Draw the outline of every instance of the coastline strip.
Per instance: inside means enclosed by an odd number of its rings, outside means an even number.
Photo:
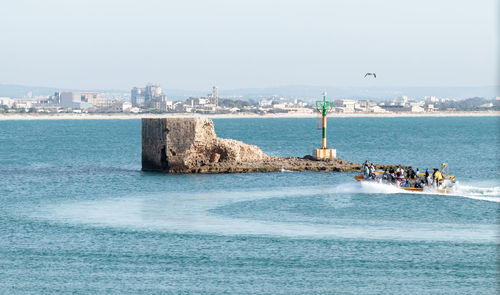
[[[0,114],[0,121],[13,120],[94,120],[117,119],[127,120],[130,119],[155,118],[193,118],[228,119],[251,118],[317,118],[317,114],[307,113],[286,113],[259,115],[250,113],[236,114],[202,114],[180,113],[156,114],[130,114],[116,113],[104,114],[100,113],[96,114],[70,114],[67,113],[63,114]],[[475,112],[472,111],[468,112],[444,112],[422,113],[392,113],[388,114],[382,113],[350,113],[346,114],[332,113],[329,118],[360,118],[364,117],[377,118],[408,117],[500,117],[500,111],[485,111]]]

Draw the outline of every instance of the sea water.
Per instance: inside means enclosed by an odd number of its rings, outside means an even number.
[[[354,173],[296,172],[202,175],[168,175],[141,171],[141,120],[94,120],[0,121],[0,294],[30,293],[145,294],[185,293],[238,294],[260,293],[273,294],[494,294],[498,292],[498,263],[500,195],[499,146],[499,117],[429,117],[421,118],[328,118],[328,146],[337,149],[338,156],[348,161],[411,165],[423,172],[446,163],[459,182],[456,191],[450,195],[402,192],[389,186],[354,182]],[[267,154],[279,156],[304,156],[321,144],[321,134],[314,119],[267,119],[214,119],[217,135],[257,145]]]

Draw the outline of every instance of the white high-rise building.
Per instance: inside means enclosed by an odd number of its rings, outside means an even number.
[[[166,103],[167,99],[166,95],[162,93],[161,87],[157,84],[148,83],[144,88],[133,87],[131,91],[131,101],[134,106],[143,106],[149,104],[153,105],[157,102],[161,102]]]
[[[208,95],[208,96],[210,103],[215,105],[216,107],[218,104],[218,88],[217,86],[213,86],[212,91],[212,93]]]

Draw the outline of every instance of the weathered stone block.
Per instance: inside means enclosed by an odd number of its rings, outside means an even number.
[[[258,147],[249,145],[239,141],[228,139],[217,138],[215,132],[213,123],[210,119],[204,118],[164,118],[160,119],[142,119],[142,170],[153,171],[180,172],[181,173],[197,171],[203,166],[211,163],[228,162],[244,162],[261,161],[268,157]]]
[[[166,149],[166,119],[142,119],[142,169],[148,171],[167,170]]]

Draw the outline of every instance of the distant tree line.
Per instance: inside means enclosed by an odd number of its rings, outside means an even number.
[[[499,106],[494,99],[487,99],[483,97],[473,97],[464,100],[454,101],[447,101],[443,103],[438,103],[434,105],[440,109],[454,109],[458,111],[482,110],[485,108],[480,106],[486,105],[492,103],[495,110],[500,110]]]

